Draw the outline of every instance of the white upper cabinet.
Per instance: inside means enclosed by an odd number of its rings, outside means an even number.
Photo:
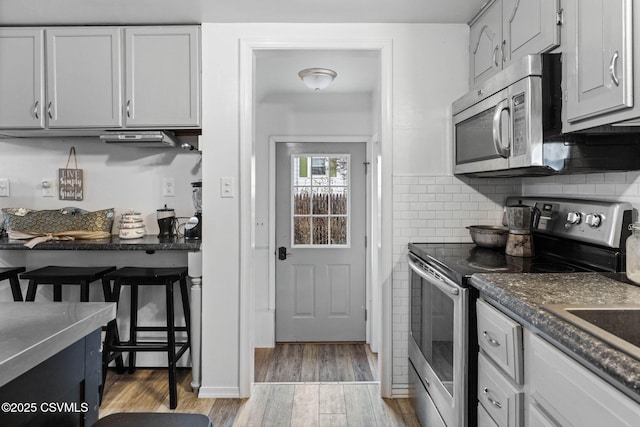
[[[515,59],[520,58],[528,54],[546,52],[560,45],[559,7],[559,0],[502,0],[502,56],[505,66]]]
[[[147,127],[161,125],[169,127],[200,127],[200,63],[199,28],[192,26],[173,26],[171,27],[126,27],[125,32],[126,70],[125,123],[126,127]]]
[[[563,48],[566,82],[566,121],[570,124],[575,124],[586,119],[633,107],[633,99],[632,0],[568,0],[565,6],[566,43]],[[590,127],[587,122],[583,127]]]
[[[470,33],[470,86],[477,85],[501,70],[512,62],[528,54],[535,54],[549,51],[559,45],[560,41],[559,16],[559,0],[496,0],[487,4],[478,16],[471,22]]]
[[[151,26],[145,27],[87,26],[83,27],[22,28],[0,28],[0,129],[22,131],[44,129],[70,130],[87,129],[93,134],[100,129],[145,128],[150,129],[199,128],[201,124],[201,92],[200,26]]]
[[[46,30],[47,62],[47,104],[45,110],[50,128],[109,127],[121,126],[121,50],[120,29],[113,27],[83,27],[81,28],[55,28]]]
[[[470,86],[485,80],[502,69],[502,57],[500,49],[502,42],[502,23],[500,1],[497,1],[487,7],[482,14],[472,24],[470,30]]]
[[[44,30],[32,28],[0,28],[0,128],[5,129],[12,128],[33,129],[44,128],[45,122],[43,113],[44,93]]]

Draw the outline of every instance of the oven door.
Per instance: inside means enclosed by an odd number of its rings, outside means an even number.
[[[409,358],[426,390],[445,423],[449,427],[467,427],[468,347],[468,290],[458,285],[432,266],[428,265],[410,252],[408,259],[410,270],[410,315]],[[425,420],[422,420],[424,427],[430,427]]]

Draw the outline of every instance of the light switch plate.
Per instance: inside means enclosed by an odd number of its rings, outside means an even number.
[[[7,178],[0,178],[0,197],[9,197],[10,195],[10,186],[9,179]]]
[[[233,177],[220,177],[220,198],[231,198],[235,197],[235,181]]]

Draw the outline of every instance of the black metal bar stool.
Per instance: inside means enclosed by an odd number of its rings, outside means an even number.
[[[53,285],[54,289],[53,296],[53,300],[58,302],[62,300],[62,285],[80,285],[80,302],[89,302],[89,291],[90,283],[99,280],[106,274],[115,270],[116,266],[97,267],[57,266],[47,266],[21,274],[21,279],[28,279],[29,283],[26,296],[25,301],[34,301],[38,285]],[[109,297],[105,293],[105,300]]]
[[[107,416],[97,421],[92,427],[212,427],[212,423],[207,416],[201,414],[183,413],[115,413]]]
[[[14,301],[23,301],[23,299],[18,274],[27,270],[23,267],[5,267],[0,269],[0,281],[9,279],[12,294]]]
[[[131,306],[129,332],[129,341],[121,342],[117,336],[118,330],[115,320],[108,324],[103,353],[103,385],[106,378],[107,366],[110,360],[124,352],[129,352],[129,374],[135,371],[136,352],[166,352],[168,359],[168,371],[170,408],[174,409],[177,404],[176,363],[190,346],[190,310],[186,267],[164,268],[124,267],[105,275],[102,280],[105,291],[111,287],[111,294],[110,301],[118,303],[122,286],[131,286]],[[144,326],[138,325],[138,288],[143,285],[165,286],[166,294],[166,326]],[[185,318],[186,326],[176,326],[174,308],[174,283],[179,283],[183,310]],[[167,332],[167,341],[150,341],[138,342],[137,334],[144,331]],[[176,332],[187,332],[187,341],[176,341]],[[109,286],[113,280],[113,287]]]

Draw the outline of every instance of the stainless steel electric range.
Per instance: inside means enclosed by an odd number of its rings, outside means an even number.
[[[522,258],[505,255],[504,251],[482,248],[470,243],[409,243],[408,261],[410,274],[409,350],[410,392],[422,427],[472,427],[476,425],[476,360],[468,354],[475,351],[477,344],[475,325],[475,302],[477,291],[468,285],[472,274],[481,272],[528,273],[604,272],[611,273],[624,271],[624,248],[634,214],[631,204],[619,202],[535,197],[508,197],[505,206],[521,203],[538,208],[541,214],[533,227],[535,257]]]

